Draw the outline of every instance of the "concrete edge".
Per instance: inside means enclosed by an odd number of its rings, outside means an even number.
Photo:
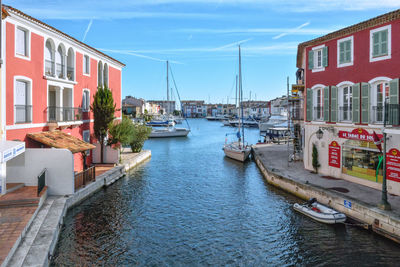
[[[353,198],[320,187],[316,185],[302,183],[298,182],[274,172],[274,170],[266,168],[263,163],[259,158],[258,154],[253,150],[253,157],[259,169],[268,183],[300,198],[306,200],[312,197],[316,197],[318,201],[335,209],[346,214],[349,217],[357,221],[367,225],[375,232],[400,244],[400,220],[397,216],[390,214],[378,208]],[[344,200],[352,200],[352,208],[350,209],[344,206]]]
[[[142,151],[138,153],[138,154],[134,159],[127,162],[125,162],[122,164],[120,165],[124,166],[126,172],[133,168],[142,163],[146,160],[150,158],[151,158],[152,154],[151,155],[151,150],[142,150]]]

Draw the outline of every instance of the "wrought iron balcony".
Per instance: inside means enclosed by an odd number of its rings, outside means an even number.
[[[371,124],[372,123],[382,124],[384,121],[384,106],[372,106],[371,120]]]
[[[339,108],[339,121],[344,122],[351,122],[352,120],[352,111],[351,107],[347,106],[342,106],[340,107]]]
[[[384,120],[385,118],[385,124],[395,126],[400,126],[400,104],[386,104],[385,109],[385,115]]]
[[[30,105],[15,105],[15,122],[18,123],[28,123],[32,122],[32,106]]]
[[[56,63],[56,71],[58,78],[63,78],[61,79],[65,78],[64,75],[64,65],[59,63]]]
[[[314,107],[314,111],[313,118],[315,120],[323,120],[323,107],[321,106],[316,106],[318,107]]]
[[[48,122],[69,122],[82,120],[82,110],[81,108],[69,107],[60,107],[50,106],[47,108],[48,118]]]
[[[49,60],[45,60],[45,75],[49,76],[53,76],[54,78],[55,74],[54,65],[54,61]]]

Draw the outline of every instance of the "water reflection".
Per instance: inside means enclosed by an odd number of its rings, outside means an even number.
[[[399,246],[387,240],[360,229],[342,226],[334,227],[317,223],[293,211],[291,207],[298,199],[267,184],[253,162],[240,163],[224,157],[222,147],[226,132],[234,130],[221,127],[220,123],[201,120],[192,120],[192,134],[187,138],[149,140],[145,147],[152,150],[152,159],[113,185],[101,191],[68,213],[52,265],[174,265],[234,265],[361,265],[392,265],[399,260]],[[246,129],[246,135],[253,142],[257,141],[259,132],[255,129]]]

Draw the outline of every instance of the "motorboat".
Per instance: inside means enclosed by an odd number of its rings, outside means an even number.
[[[169,128],[159,129],[152,129],[152,131],[149,136],[149,138],[157,138],[176,137],[185,137],[189,134],[190,130],[185,128],[167,127]]]
[[[217,115],[215,116],[207,116],[206,119],[211,121],[218,120],[224,120],[226,119],[225,116],[221,115]]]
[[[248,119],[244,120],[240,120],[240,123],[245,127],[250,127],[255,128],[259,126],[258,122],[256,120],[252,119]],[[237,127],[239,124],[239,120],[229,120],[229,124],[234,127]]]
[[[251,151],[251,147],[247,145],[243,145],[243,143],[239,142],[235,142],[233,143],[228,143],[224,145],[223,149],[226,156],[233,159],[243,162],[247,160],[249,157]]]
[[[258,125],[260,132],[266,132],[268,129],[276,127],[279,125],[282,125],[282,123],[286,123],[287,126],[287,116],[277,115],[272,115],[267,121],[263,120],[258,123],[260,125]]]
[[[346,215],[331,208],[321,204],[317,202],[316,198],[311,198],[310,200],[303,204],[294,203],[293,208],[299,212],[319,222],[329,224],[344,223],[346,220]]]

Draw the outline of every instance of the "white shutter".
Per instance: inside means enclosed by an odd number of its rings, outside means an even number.
[[[27,91],[27,83],[25,82],[20,81],[16,81],[15,101],[15,105],[26,105]]]
[[[85,91],[86,97],[86,110],[89,110],[90,108],[90,92],[89,91]]]
[[[86,103],[87,105],[86,96],[86,91],[83,91],[82,100],[82,110],[86,111],[84,110],[86,110]]]
[[[26,31],[25,31],[21,29],[17,28],[16,33],[16,53],[22,55],[26,56]]]

